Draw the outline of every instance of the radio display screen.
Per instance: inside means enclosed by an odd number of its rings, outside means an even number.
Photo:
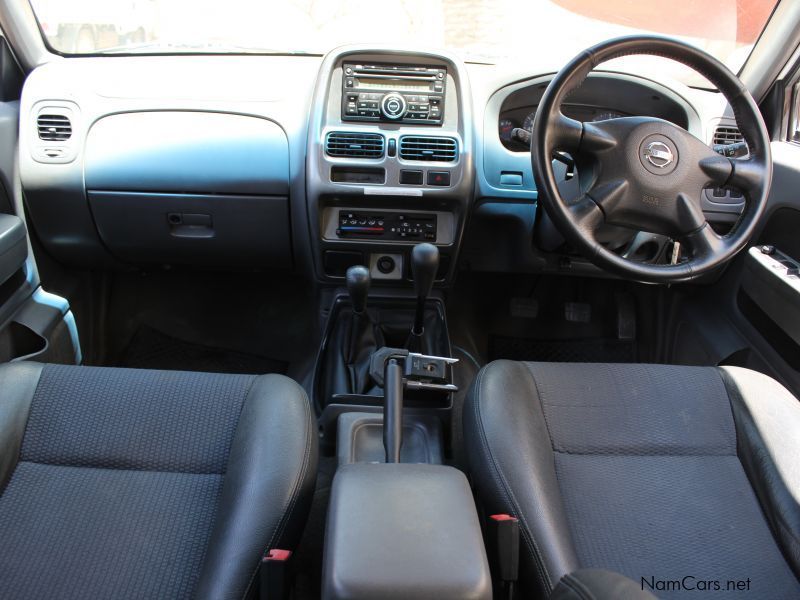
[[[411,91],[431,91],[431,84],[426,81],[418,81],[400,78],[382,78],[358,77],[357,82],[357,87],[361,89],[379,89],[383,90],[387,89]]]

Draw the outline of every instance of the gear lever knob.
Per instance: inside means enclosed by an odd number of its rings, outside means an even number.
[[[346,283],[351,302],[353,312],[357,314],[363,313],[366,308],[368,292],[370,287],[371,279],[369,271],[366,267],[358,265],[348,268],[346,275]]]
[[[431,292],[438,269],[439,263],[439,251],[437,247],[428,243],[424,243],[413,246],[411,256],[411,267],[417,299],[417,308],[414,326],[412,333],[416,335],[422,335],[424,323],[424,309],[425,301]]]

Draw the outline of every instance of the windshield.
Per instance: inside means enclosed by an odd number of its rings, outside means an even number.
[[[525,66],[543,51],[549,60],[562,64],[584,48],[611,37],[636,33],[653,33],[678,37],[711,53],[738,72],[773,10],[777,0],[669,0],[663,3],[638,0],[225,0],[30,0],[50,48],[62,54],[207,52],[300,53],[322,54],[339,45],[359,43],[449,49],[467,61]],[[671,75],[685,79],[686,73],[678,68]],[[646,58],[637,71],[651,66]]]

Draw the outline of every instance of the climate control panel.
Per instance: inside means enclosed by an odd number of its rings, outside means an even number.
[[[354,238],[368,239],[379,238],[390,241],[399,240],[436,242],[437,233],[437,215],[428,213],[402,213],[356,212],[345,210],[340,210],[338,216],[338,225],[336,233],[339,238]]]

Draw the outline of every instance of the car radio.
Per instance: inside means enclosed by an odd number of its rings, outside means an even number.
[[[443,122],[444,105],[447,71],[442,67],[399,65],[343,63],[342,119],[353,121],[382,121],[421,124],[439,125]]]

